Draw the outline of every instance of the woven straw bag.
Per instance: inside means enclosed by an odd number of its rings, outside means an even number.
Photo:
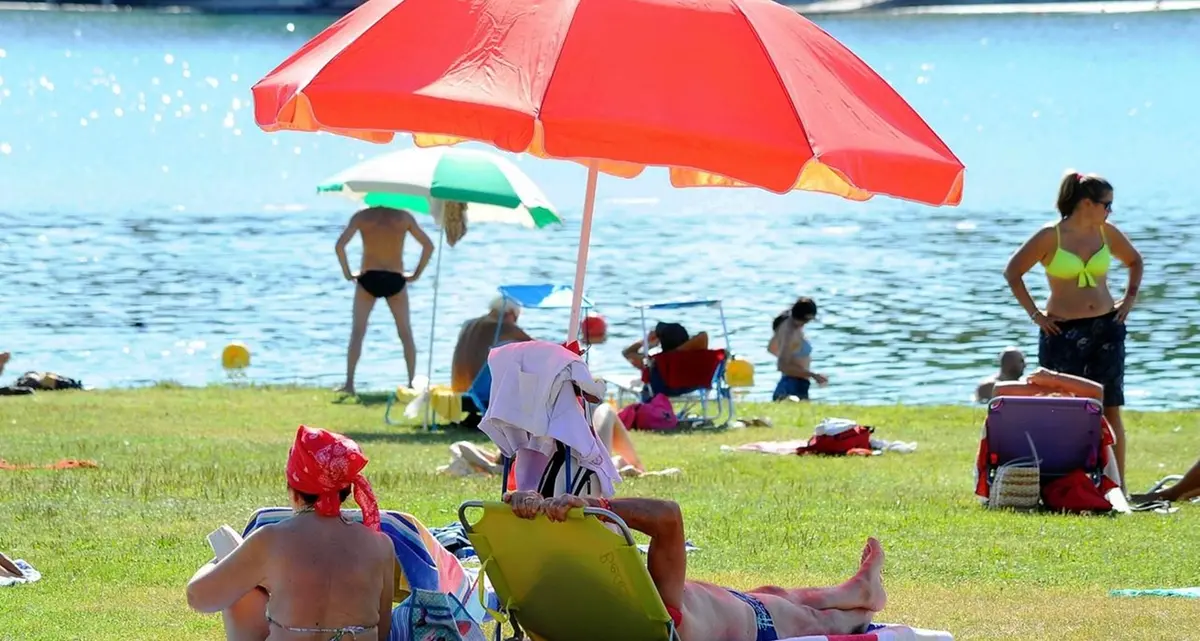
[[[1035,509],[1040,501],[1040,463],[1031,437],[1026,432],[1033,456],[1014,460],[998,467],[991,485],[988,506],[994,509],[1006,508],[1019,509]]]

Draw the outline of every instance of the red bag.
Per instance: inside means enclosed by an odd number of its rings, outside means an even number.
[[[658,394],[647,403],[636,403],[625,407],[618,413],[618,417],[628,429],[651,430],[670,430],[678,427],[678,419],[668,398],[664,395]]]
[[[852,428],[834,435],[824,434],[813,436],[806,445],[797,448],[797,454],[845,455],[871,453],[870,437],[873,432],[873,428],[861,425],[857,425]]]
[[[1081,470],[1077,470],[1065,476],[1051,482],[1042,489],[1043,500],[1047,508],[1054,510],[1077,513],[1086,512],[1107,512],[1112,510],[1113,506],[1104,496],[1088,474]]]

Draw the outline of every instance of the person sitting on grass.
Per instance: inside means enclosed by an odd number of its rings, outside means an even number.
[[[380,532],[380,513],[368,481],[360,474],[368,460],[353,440],[324,430],[300,426],[287,462],[286,477],[295,514],[287,520],[259,528],[225,558],[207,563],[197,571],[186,588],[189,607],[204,613],[222,612],[227,639],[237,641],[340,639],[360,641],[383,641],[389,639],[394,585],[395,551],[388,537]],[[362,525],[341,519],[340,507],[352,490],[364,516]]]
[[[1186,473],[1180,481],[1167,488],[1148,493],[1131,495],[1130,502],[1136,504],[1142,504],[1162,500],[1174,502],[1186,501],[1196,497],[1200,497],[1200,460]]]
[[[678,504],[672,501],[647,498],[606,499],[568,495],[545,499],[535,492],[510,492],[504,498],[518,517],[530,520],[544,513],[552,522],[564,522],[571,508],[588,507],[600,508],[613,512],[631,528],[649,536],[648,571],[682,641],[767,641],[809,635],[853,634],[863,631],[887,604],[881,576],[884,560],[883,550],[874,538],[868,539],[858,572],[842,585],[830,588],[786,588],[766,586],[744,593],[706,583],[686,580],[686,554],[683,518]]]

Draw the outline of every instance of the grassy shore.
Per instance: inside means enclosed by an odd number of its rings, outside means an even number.
[[[888,554],[885,578],[891,602],[881,619],[952,631],[958,639],[1200,639],[1200,609],[1186,600],[1108,598],[1110,588],[1198,585],[1200,508],[1186,505],[1174,515],[1143,513],[1118,518],[994,513],[980,509],[972,497],[972,468],[983,411],[977,408],[789,406],[746,406],[741,414],[770,416],[777,427],[673,435],[635,434],[636,444],[648,466],[683,468],[683,476],[631,480],[619,492],[674,498],[683,505],[690,539],[703,549],[690,557],[689,575],[747,589],[761,584],[824,585],[841,581],[855,568],[864,537],[878,536]],[[432,527],[452,522],[456,506],[465,499],[497,497],[496,480],[445,478],[433,471],[447,460],[447,443],[476,435],[421,433],[417,428],[384,426],[380,401],[337,403],[330,392],[311,389],[161,389],[44,393],[31,397],[0,398],[0,456],[12,463],[49,463],[64,457],[96,460],[100,469],[0,472],[0,550],[29,561],[45,575],[40,583],[0,590],[0,640],[218,639],[219,618],[194,614],[185,606],[183,586],[194,570],[211,556],[203,536],[223,522],[240,528],[255,507],[284,504],[283,463],[297,424],[306,423],[351,434],[372,458],[367,470],[384,507],[411,512]],[[918,452],[869,458],[821,459],[720,452],[720,445],[800,438],[825,416],[845,416],[876,427],[878,437],[920,442]],[[1200,413],[1131,413],[1130,486],[1140,489],[1164,474],[1184,470],[1200,453]]]

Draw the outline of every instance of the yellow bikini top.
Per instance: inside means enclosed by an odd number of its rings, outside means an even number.
[[[1064,279],[1077,278],[1079,288],[1091,288],[1097,286],[1096,278],[1106,274],[1111,264],[1111,254],[1103,226],[1101,228],[1102,246],[1086,263],[1077,255],[1062,248],[1061,243],[1061,235],[1058,225],[1055,226],[1058,247],[1050,262],[1045,265],[1045,271],[1049,276]]]

